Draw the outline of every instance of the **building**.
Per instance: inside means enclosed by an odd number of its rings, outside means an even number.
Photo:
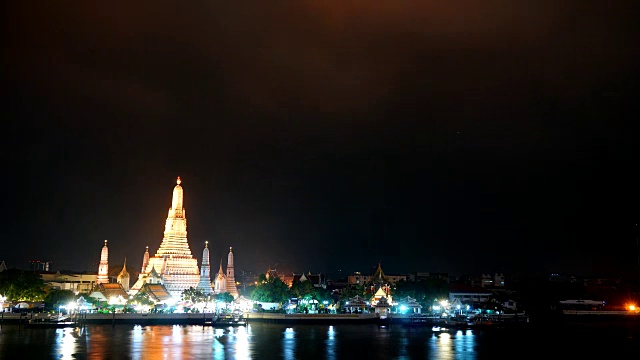
[[[480,286],[484,288],[500,287],[504,287],[505,285],[505,279],[504,274],[500,273],[496,273],[492,274],[482,274],[481,277],[481,281]]]
[[[94,289],[97,284],[97,274],[95,273],[90,274],[86,273],[69,273],[65,272],[63,273],[59,272],[40,272],[41,277],[48,288],[58,290],[67,290],[72,291],[77,294],[89,294]]]
[[[109,283],[108,268],[108,253],[107,240],[104,240],[104,245],[101,251],[100,263],[99,264],[97,282],[99,284],[105,283]]]
[[[197,259],[193,257],[187,239],[186,211],[183,207],[183,190],[180,177],[178,177],[173,192],[172,205],[168,212],[163,239],[159,248],[154,256],[149,258],[136,283],[132,289],[138,291],[144,284],[144,280],[154,268],[159,273],[164,285],[174,298],[179,298],[184,290],[191,287],[197,288],[200,282],[200,272],[198,268]],[[145,252],[145,262],[147,256]]]
[[[380,275],[381,271],[380,265],[379,263],[377,269],[373,275],[365,275],[360,272],[355,272],[348,276],[348,284],[352,285],[357,284],[361,284],[363,285],[370,284],[373,282],[380,281],[380,279],[374,279],[375,277]],[[410,281],[414,276],[410,274],[393,274],[395,275],[381,273],[384,277],[383,281],[387,282],[388,284],[393,285],[402,280]]]
[[[416,272],[412,274],[411,275],[411,280],[416,282],[432,280],[439,280],[447,282],[447,283],[450,282],[449,274],[447,273],[443,273],[421,272]]]
[[[52,262],[50,261],[33,260],[29,261],[29,266],[32,271],[50,271],[51,264]]]
[[[208,241],[205,241],[205,247],[203,251],[203,255],[202,260],[200,271],[200,281],[198,287],[199,290],[203,291],[203,293],[207,295],[211,293],[211,286],[210,271],[209,256]]]
[[[493,294],[492,292],[488,291],[481,287],[472,286],[464,284],[455,283],[449,285],[449,302],[451,303],[458,302],[465,305],[475,305],[471,307],[476,307],[478,304],[485,303],[489,301]]]
[[[236,285],[234,267],[234,256],[232,251],[232,247],[231,247],[228,255],[228,259],[226,277],[226,292],[230,293],[234,298],[238,298],[239,294]]]
[[[293,274],[292,283],[294,283],[306,281],[310,281],[313,286],[317,288],[321,288],[326,289],[326,282],[324,274],[311,274],[311,271],[306,274]]]
[[[106,302],[111,305],[117,304],[121,305],[125,303],[129,296],[122,286],[122,285],[115,283],[98,283],[89,296],[103,302]]]
[[[214,281],[214,293],[217,294],[225,293],[226,291],[226,276],[223,270],[222,265],[222,261],[221,259],[219,270]]]
[[[126,269],[126,259],[125,257],[123,268],[117,277],[117,283],[121,285],[126,292],[129,292],[130,282],[130,276]]]

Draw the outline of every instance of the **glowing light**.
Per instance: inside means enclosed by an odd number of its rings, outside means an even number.
[[[636,306],[632,304],[628,306],[628,308],[630,311],[634,311],[636,310]]]

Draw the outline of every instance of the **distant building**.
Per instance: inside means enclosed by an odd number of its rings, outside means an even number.
[[[462,304],[475,304],[484,303],[488,301],[494,293],[488,291],[481,287],[467,285],[465,284],[458,283],[454,284],[449,284],[449,300],[451,304],[456,301]]]
[[[372,275],[365,275],[360,272],[355,272],[347,277],[347,281],[349,285],[358,284],[363,284],[361,285],[369,284],[376,281],[380,281],[380,279],[374,279],[375,277],[380,275],[381,268],[379,263],[378,266],[378,270]],[[391,285],[395,285],[396,283],[403,280],[408,281],[412,280],[413,277],[412,274],[384,274],[384,280]]]
[[[1,261],[0,264],[0,272],[5,271],[3,270],[7,270],[7,265],[6,267],[5,261]]]
[[[449,274],[447,273],[442,273],[422,272],[416,272],[411,274],[411,276],[410,280],[417,282],[421,281],[432,280],[440,280],[444,281],[448,283],[450,280]]]
[[[64,273],[59,272],[40,272],[43,281],[48,288],[58,290],[67,290],[72,291],[77,294],[88,294],[93,290],[97,283],[97,273],[80,273],[62,272]]]
[[[500,273],[496,273],[492,274],[482,274],[481,277],[481,281],[480,286],[484,288],[486,287],[490,288],[491,287],[504,287],[505,285],[505,279],[504,274]]]
[[[308,274],[293,274],[292,279],[292,284],[298,282],[310,281],[313,286],[317,288],[326,288],[326,282],[324,274],[319,273],[317,274],[312,274],[309,271]]]
[[[50,271],[51,261],[33,260],[29,261],[29,266],[32,271]]]

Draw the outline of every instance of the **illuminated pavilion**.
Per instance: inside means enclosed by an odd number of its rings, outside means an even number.
[[[200,273],[197,259],[193,257],[187,240],[186,212],[183,206],[183,190],[180,177],[177,177],[177,184],[173,190],[172,205],[168,212],[162,243],[154,256],[149,258],[146,252],[143,260],[146,264],[137,281],[131,289],[138,290],[143,287],[146,279],[153,269],[158,271],[164,285],[174,298],[179,299],[183,291],[191,287],[197,288],[200,281]]]

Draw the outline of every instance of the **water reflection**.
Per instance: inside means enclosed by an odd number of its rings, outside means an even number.
[[[244,326],[220,328],[208,326],[186,326],[92,325],[81,329],[9,330],[5,327],[0,338],[0,358],[14,358],[11,354],[25,354],[34,348],[41,348],[48,357],[60,359],[103,359],[124,358],[137,360],[148,359],[253,359],[269,358],[292,359],[340,359],[353,357],[354,352],[361,358],[374,359],[382,358],[395,359],[433,358],[442,359],[475,359],[479,350],[490,351],[476,345],[480,339],[474,331],[463,331],[445,330],[434,333],[431,328],[407,328],[402,326],[334,325],[298,325],[262,324],[258,323]]]
[[[249,337],[249,328],[243,326],[235,328],[235,354],[234,358],[239,359],[249,359],[251,356]]]
[[[76,339],[74,336],[74,329],[70,328],[66,328],[62,329],[56,329],[56,345],[54,354],[59,355],[59,358],[64,360],[69,359],[73,359],[76,352]]]
[[[329,359],[336,359],[335,353],[336,349],[335,333],[334,328],[333,326],[329,326],[327,334],[327,339],[325,342],[326,354],[326,358]]]
[[[465,331],[459,330],[454,332],[448,332],[442,331],[438,332],[434,332],[429,342],[430,348],[436,354],[436,358],[441,359],[476,359],[475,348],[475,337],[470,330]]]
[[[284,336],[282,342],[282,353],[285,360],[291,360],[295,359],[295,332],[293,328],[289,327],[284,330]]]

